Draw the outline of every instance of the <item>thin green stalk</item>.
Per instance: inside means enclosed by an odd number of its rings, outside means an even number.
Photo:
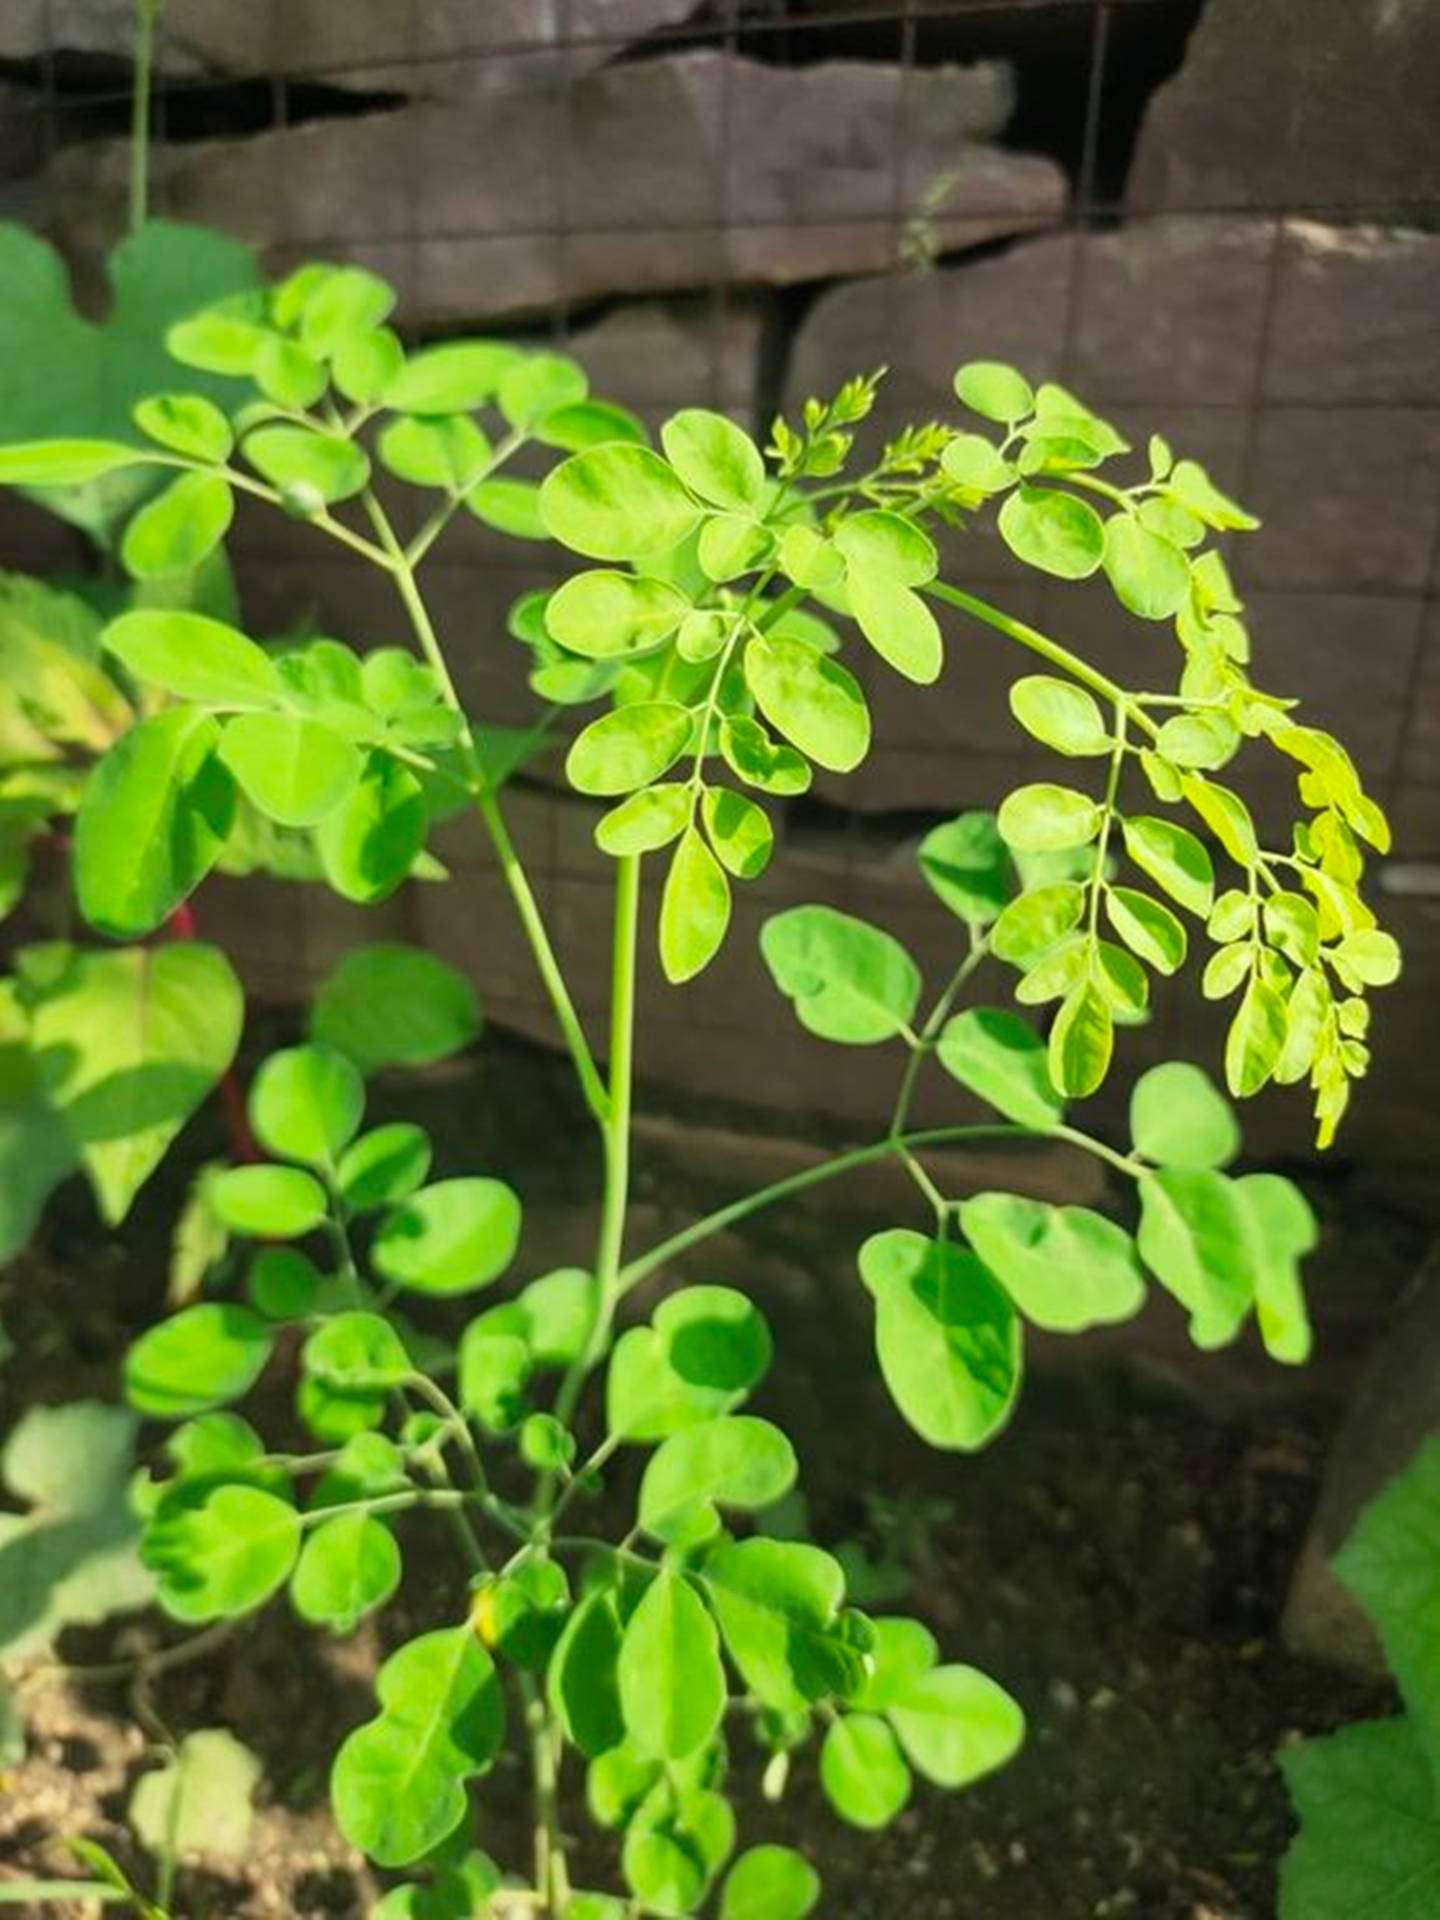
[[[1126,708],[1131,708],[1129,697],[1124,689],[1068,649],[1021,621],[1015,619],[985,601],[962,590],[937,581],[923,589],[926,593],[988,625],[1037,655],[1108,700]],[[1132,708],[1136,722],[1153,736],[1160,730],[1147,715]]]
[[[553,1728],[544,1697],[531,1675],[522,1672],[520,1676],[527,1728],[531,1739],[532,1765],[536,1793],[535,1872],[541,1910],[552,1920],[564,1920],[570,1909],[570,1890],[567,1860],[559,1813],[558,1779]]]
[[[389,566],[422,652],[436,678],[446,702],[461,720],[461,744],[471,784],[471,797],[489,833],[507,887],[517,908],[591,1114],[604,1127],[608,1115],[608,1096],[536,901],[495,794],[490,790],[470,725],[413,570],[378,502],[368,495],[366,504],[389,561]]]
[[[145,225],[148,217],[149,165],[153,87],[155,34],[163,0],[137,0],[134,38],[132,107],[129,161],[128,223],[132,235]]]
[[[556,1401],[556,1417],[568,1424],[587,1376],[608,1346],[616,1304],[620,1296],[624,1229],[628,1209],[641,856],[624,856],[617,863],[616,896],[612,962],[612,995],[608,1106],[604,1131],[605,1181],[596,1264],[597,1305],[595,1321],[583,1353],[567,1375]]]
[[[619,1297],[685,1251],[759,1211],[865,1165],[920,1147],[1000,1139],[1031,1139],[1039,1137],[1033,1129],[998,1123],[932,1129],[884,1139],[842,1153],[816,1166],[802,1170],[710,1213],[623,1266],[619,1278]]]
[[[986,956],[988,949],[982,937],[972,928],[970,946],[947,986],[937,1000],[910,1054],[900,1086],[888,1131],[891,1139],[900,1137],[904,1132],[919,1075],[958,996]]]

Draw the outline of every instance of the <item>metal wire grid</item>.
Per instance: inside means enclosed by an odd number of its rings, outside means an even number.
[[[987,16],[1061,16],[1086,26],[1083,68],[1069,82],[1084,91],[1083,134],[1073,164],[1063,227],[1069,246],[1059,358],[1062,379],[1074,367],[1083,330],[1092,251],[1097,237],[1147,210],[1106,191],[1097,166],[1114,84],[1115,23],[1153,12],[1158,25],[1171,0],[923,0],[817,8],[788,0],[712,0],[703,17],[659,22],[643,35],[644,56],[698,46],[786,61],[799,35],[864,29],[869,57],[886,58],[900,70],[887,205],[855,216],[888,228],[898,260],[911,208],[907,201],[913,122],[907,107],[928,39],[949,23]],[[552,247],[557,288],[566,286],[566,251],[580,238],[628,231],[620,218],[609,228],[574,211],[572,130],[577,80],[602,62],[634,55],[633,37],[596,35],[574,18],[571,0],[546,0],[535,37],[489,36],[458,48],[428,46],[421,19],[429,0],[397,0],[396,17],[406,22],[371,68],[387,92],[425,92],[426,73],[467,64],[499,77],[546,57],[546,88],[559,99],[551,157],[555,219],[537,226],[438,230],[424,218],[419,164],[410,170],[406,229],[336,232],[315,245],[330,254],[432,245],[438,241],[473,242],[522,237]],[[1440,208],[1431,200],[1380,208],[1312,202],[1280,206],[1238,201],[1184,209],[1197,218],[1242,214],[1267,223],[1269,239],[1252,381],[1244,397],[1212,403],[1242,419],[1234,487],[1242,499],[1256,474],[1267,415],[1312,404],[1305,395],[1277,396],[1266,387],[1276,348],[1275,324],[1287,225],[1296,218],[1353,224],[1369,217],[1433,228]],[[269,92],[269,123],[279,130],[296,123],[295,101],[308,89],[364,87],[366,61],[308,62],[295,46],[293,0],[270,6],[265,56],[248,76],[167,75],[156,99],[156,139],[164,145],[168,118],[210,93],[220,102],[246,81]],[[1384,799],[1419,795],[1421,813],[1440,798],[1428,769],[1405,776],[1418,726],[1427,627],[1440,647],[1433,616],[1440,570],[1440,477],[1431,476],[1433,533],[1424,584],[1378,585],[1356,597],[1413,602],[1414,628],[1406,673],[1407,723],[1398,729],[1390,765],[1366,769]],[[44,0],[47,34],[30,111],[40,115],[50,152],[66,144],[67,120],[93,126],[124,107],[129,91],[117,78],[78,87],[63,57],[59,0]],[[868,825],[858,814],[837,812],[831,823],[832,868],[845,903],[864,912],[876,872]],[[675,394],[675,405],[705,397],[727,405],[724,334],[727,316],[751,295],[718,269],[690,298],[703,301],[710,320],[710,395]],[[721,237],[737,223],[760,225],[765,215],[732,205],[732,91],[728,67],[721,98],[713,212],[704,229]],[[553,897],[580,882],[580,867],[553,822],[537,858],[542,891]],[[1324,399],[1326,408],[1440,414],[1440,395],[1430,392],[1376,402]],[[561,344],[572,340],[580,319],[560,297],[535,326]],[[958,767],[957,804],[989,800],[984,759]],[[939,757],[947,751],[929,741],[890,741],[892,751]],[[283,576],[303,578],[303,564],[288,547],[274,556]],[[285,170],[276,169],[277,226],[284,231]],[[694,156],[656,155],[657,167],[693,164]],[[743,1023],[721,1021],[716,1034],[746,1034]],[[710,1019],[698,1001],[686,1009],[686,1021]]]

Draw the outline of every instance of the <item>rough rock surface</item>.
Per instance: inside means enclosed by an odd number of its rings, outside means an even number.
[[[158,34],[157,63],[163,75],[224,77],[276,73],[344,88],[399,91],[417,97],[463,97],[484,93],[497,83],[499,63],[565,61],[575,71],[600,64],[638,38],[684,21],[696,8],[694,0],[473,0],[168,0]],[[6,0],[0,11],[0,57],[27,59],[60,48],[129,58],[134,32],[134,0]]]
[[[1181,207],[1401,210],[1434,198],[1440,187],[1440,9],[1427,0],[1206,0],[1179,73],[1158,91],[1147,110],[1129,182],[1129,201],[1139,211]]]
[[[318,252],[366,260],[402,288],[404,319],[420,325],[516,315],[603,296],[738,283],[786,284],[890,268],[900,259],[907,223],[945,184],[944,202],[925,214],[930,242],[943,252],[1052,221],[1061,213],[1065,184],[1056,166],[982,144],[1005,125],[1013,96],[1008,71],[996,62],[906,75],[897,67],[839,60],[792,72],[710,50],[654,58],[582,75],[571,87],[524,80],[481,103],[424,104],[159,152],[155,204],[172,217],[218,225],[265,248],[275,262]],[[126,174],[124,145],[109,143],[65,152],[36,184],[40,205],[64,207],[69,242],[90,251],[116,224]],[[896,129],[905,116],[905,166],[897,166]]]
[[[1432,1253],[1410,1295],[1372,1355],[1333,1448],[1316,1512],[1295,1574],[1284,1620],[1285,1638],[1293,1650],[1361,1672],[1385,1672],[1384,1659],[1368,1620],[1331,1571],[1330,1560],[1343,1544],[1363,1508],[1409,1463],[1424,1440],[1440,1431],[1440,1252]]]

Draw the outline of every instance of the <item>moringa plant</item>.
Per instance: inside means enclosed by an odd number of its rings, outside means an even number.
[[[813,1758],[833,1809],[858,1828],[883,1828],[922,1780],[956,1790],[1003,1764],[1023,1738],[1020,1705],[974,1666],[947,1662],[919,1621],[859,1611],[834,1556],[766,1522],[798,1477],[791,1441],[743,1407],[772,1361],[766,1320],[733,1282],[679,1285],[675,1263],[756,1210],[888,1157],[914,1176],[917,1224],[885,1224],[858,1249],[883,1378],[906,1421],[937,1448],[977,1450],[1005,1426],[1021,1385],[1025,1324],[1071,1333],[1136,1314],[1151,1277],[1178,1300],[1202,1348],[1235,1340],[1252,1311],[1275,1358],[1303,1361],[1310,1341],[1298,1267],[1316,1232],[1300,1192],[1277,1175],[1226,1172],[1241,1144],[1230,1102],[1196,1065],[1164,1064],[1136,1084],[1122,1147],[1070,1118],[1197,936],[1209,945],[1201,991],[1235,1003],[1224,1059],[1230,1094],[1307,1081],[1326,1143],[1367,1060],[1368,989],[1395,977],[1398,951],[1359,894],[1364,854],[1388,835],[1344,748],[1252,683],[1242,607],[1214,538],[1256,522],[1157,436],[1136,470],[1121,434],[1064,389],[985,362],[955,375],[966,423],[924,422],[858,461],[878,375],[777,422],[767,450],[718,413],[686,408],[649,437],[566,357],[470,338],[407,353],[387,323],[394,296],[369,272],[315,265],[179,323],[168,336],[177,367],[252,381],[260,397],[229,412],[183,385],[136,408],[137,440],[42,442],[0,448],[0,482],[72,486],[141,467],[174,476],[129,519],[119,551],[140,582],[194,570],[225,536],[237,494],[267,502],[374,567],[414,640],[360,655],[330,637],[272,647],[193,609],[130,608],[99,637],[138,714],[85,781],[75,824],[74,895],[88,928],[140,955],[230,849],[242,807],[350,901],[377,902],[417,871],[435,818],[469,808],[492,843],[604,1152],[594,1262],[537,1276],[524,1263],[521,1197],[482,1170],[433,1171],[430,1140],[404,1121],[365,1128],[366,1075],[466,1045],[478,1020],[468,984],[422,952],[388,945],[353,952],[319,994],[308,1041],[264,1061],[248,1096],[257,1157],[207,1172],[202,1292],[135,1342],[123,1368],[130,1407],[171,1425],[164,1474],[141,1481],[142,1557],[173,1620],[208,1628],[287,1593],[302,1621],[344,1634],[395,1594],[410,1520],[439,1514],[468,1573],[469,1609],[394,1649],[378,1673],[375,1711],[338,1749],[330,1785],[340,1829],[380,1867],[404,1873],[379,1915],[801,1920],[821,1898],[817,1873],[795,1846],[736,1847],[728,1755],[758,1749],[771,1799]],[[652,938],[677,989],[701,975],[726,938],[733,890],[765,869],[785,800],[865,759],[871,716],[843,656],[861,646],[922,686],[943,670],[942,618],[1026,656],[1010,698],[1017,724],[1091,779],[1037,782],[925,836],[919,874],[954,916],[955,965],[927,998],[914,960],[889,932],[820,903],[776,913],[762,931],[763,961],[800,1023],[821,1042],[895,1049],[899,1090],[886,1132],[638,1249],[626,1233],[638,942]],[[523,746],[467,713],[425,593],[425,561],[459,513],[580,557],[563,585],[522,598],[509,621],[547,714],[592,708],[564,761],[615,883],[609,1034],[586,1031],[506,822],[504,785]],[[159,987],[142,1057],[96,1072],[104,1022],[65,1014],[73,971],[111,958],[105,946],[23,953],[9,992],[21,1045],[66,1057],[83,1105],[109,1102],[110,1147],[144,1117],[132,1097],[151,1069],[203,1092],[235,1049],[235,982],[217,955]],[[937,539],[992,511],[1010,552],[1051,579],[1104,578],[1124,610],[1181,647],[1175,691],[1128,689],[1054,639],[942,576]],[[1007,1192],[947,1192],[929,1149],[949,1142],[1040,1137],[1099,1157],[1124,1185],[1122,1217]],[[476,1847],[471,1790],[512,1737],[529,1749],[534,1859],[495,1864]],[[1303,813],[1287,843],[1268,846],[1224,770],[1252,747],[1293,764]],[[232,1408],[297,1354],[303,1448],[281,1448]],[[616,1837],[619,1892],[576,1886],[568,1835],[581,1769],[590,1817]],[[910,1117],[920,1075],[934,1069],[991,1110],[988,1119],[917,1131]],[[1020,1009],[964,1003],[983,961],[1007,970]],[[495,1290],[452,1342],[447,1305]],[[640,882],[646,862],[664,871],[653,935]],[[520,452],[550,460],[542,482],[513,474]]]

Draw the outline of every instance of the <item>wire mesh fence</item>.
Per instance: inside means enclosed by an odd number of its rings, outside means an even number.
[[[371,263],[401,288],[401,320],[416,336],[501,328],[567,344],[605,390],[653,420],[678,404],[715,404],[757,428],[809,391],[882,361],[894,368],[882,422],[949,408],[948,371],[967,356],[1003,357],[1075,387],[1134,434],[1162,430],[1268,523],[1232,555],[1268,681],[1300,694],[1348,739],[1397,822],[1397,858],[1412,878],[1440,849],[1440,262],[1431,22],[1377,31],[1378,2],[1269,10],[1226,0],[599,0],[170,1],[159,22],[154,211],[236,231],[278,268],[316,254]],[[950,939],[908,880],[903,850],[927,821],[996,798],[1030,766],[1003,707],[1004,663],[966,640],[940,694],[910,695],[868,673],[881,747],[863,778],[796,805],[775,868],[748,911],[809,892],[863,912],[879,891],[911,917],[922,954]],[[9,0],[0,23],[0,205],[57,237],[94,297],[97,258],[121,226],[124,134],[130,109],[130,0]],[[859,1116],[875,1097],[865,1075],[774,1039],[746,926],[719,980],[657,1015],[651,1067],[693,1086]],[[520,712],[523,660],[503,635],[508,602],[548,577],[548,557],[496,541],[472,525],[436,560],[435,599],[457,638],[465,687],[505,720]],[[300,609],[351,638],[394,637],[368,581],[283,524],[242,522],[235,549],[256,624],[283,625]],[[603,910],[587,835],[543,767],[522,803],[551,910],[585,977]],[[977,532],[947,556],[962,574],[1012,592],[1015,611],[1070,633],[1130,672],[1158,643],[1081,589],[1020,586],[998,542]],[[1422,893],[1413,899],[1411,1012],[1398,1015],[1400,1059],[1440,960],[1440,938]],[[507,959],[496,1013],[535,1028],[542,1014],[519,952]],[[412,928],[451,946],[473,939],[427,896],[405,907]],[[1139,1051],[1176,1043],[1162,1019]],[[6,564],[24,564],[22,527]]]

